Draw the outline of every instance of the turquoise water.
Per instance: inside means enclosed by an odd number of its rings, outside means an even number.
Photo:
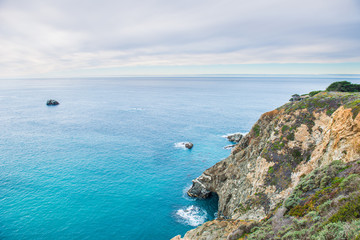
[[[293,93],[305,93],[318,89],[323,89],[336,79],[316,77],[298,78],[244,77],[218,78],[116,78],[0,80],[0,239],[168,239],[178,234],[183,234],[201,222],[214,218],[218,200],[196,200],[188,198],[185,193],[192,180],[213,164],[229,155],[230,150],[222,149],[228,143],[223,135],[235,132],[247,132],[262,113],[273,109],[285,103]],[[194,142],[194,148],[189,151],[175,146],[182,141]],[[50,108],[44,104],[50,98],[58,100],[61,105]],[[351,82],[360,82],[352,77]]]

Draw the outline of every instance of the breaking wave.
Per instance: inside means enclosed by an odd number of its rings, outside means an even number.
[[[179,148],[186,149],[185,144],[185,142],[177,142],[179,143],[174,143],[174,147],[177,148]]]
[[[239,133],[243,135],[244,136],[248,134],[250,132],[237,132],[235,133],[231,133],[224,135],[223,135],[220,137],[226,138],[231,135],[238,134]]]
[[[176,211],[176,215],[178,219],[178,221],[182,223],[187,225],[194,226],[194,227],[202,224],[206,221],[207,217],[207,212],[199,207],[192,205],[191,206],[185,207],[180,209]]]

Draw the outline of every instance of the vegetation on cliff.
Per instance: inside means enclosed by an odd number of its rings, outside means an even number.
[[[342,81],[338,82],[335,82],[330,85],[326,90],[327,91],[347,92],[360,92],[360,84],[353,84],[347,81]]]
[[[283,215],[270,214],[267,219],[262,222],[260,226],[251,229],[250,233],[241,235],[250,239],[279,239],[283,240],[294,239],[325,239],[360,239],[360,161],[356,161],[345,163],[338,161],[335,161],[324,167],[316,169],[309,174],[303,177],[292,193],[277,210],[282,207],[285,210]]]
[[[345,81],[339,81],[333,83],[326,88],[325,92],[355,92],[360,92],[360,84],[352,84],[351,82]],[[294,96],[296,95],[300,98],[297,100],[300,100],[304,99],[304,96],[309,96],[311,97],[321,92],[324,92],[323,90],[319,90],[315,91],[311,91],[310,93],[301,95],[303,97],[302,99],[299,95],[295,94],[291,100],[294,100]]]

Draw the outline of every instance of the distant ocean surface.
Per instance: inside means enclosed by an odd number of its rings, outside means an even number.
[[[60,79],[44,79],[0,80],[0,239],[169,239],[178,234],[182,234],[209,219],[213,219],[217,209],[217,200],[196,200],[186,197],[186,190],[191,186],[191,180],[198,176],[206,169],[229,155],[230,151],[222,148],[230,143],[222,136],[234,132],[248,132],[260,115],[286,103],[294,92],[301,94],[316,90],[325,89],[331,82],[343,80],[359,83],[359,78],[312,76],[263,77],[196,77],[192,78],[178,77]],[[194,145],[192,150],[183,149],[178,143],[190,140]],[[45,104],[48,99],[57,99],[61,104],[51,108]]]

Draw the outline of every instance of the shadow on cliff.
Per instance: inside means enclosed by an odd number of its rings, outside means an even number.
[[[217,194],[212,192],[209,197],[210,198],[204,199],[197,199],[196,201],[196,205],[197,205],[203,209],[208,213],[208,220],[212,220],[216,218],[217,217],[218,207],[219,198]]]

